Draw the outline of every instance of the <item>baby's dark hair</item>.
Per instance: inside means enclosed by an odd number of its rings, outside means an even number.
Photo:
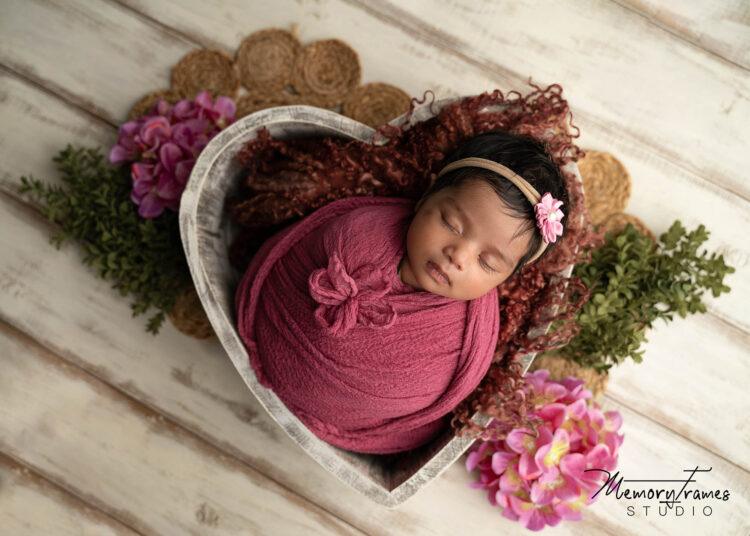
[[[562,222],[564,229],[567,222],[569,200],[564,178],[559,168],[552,159],[544,143],[529,136],[516,135],[506,131],[498,130],[479,135],[466,142],[444,161],[444,165],[464,158],[477,157],[493,161],[506,166],[522,177],[542,195],[548,192],[556,199],[564,202],[560,209],[564,215]],[[438,178],[424,197],[430,196],[441,189],[451,186],[457,187],[469,180],[484,180],[492,186],[498,196],[519,219],[526,220],[517,234],[523,234],[532,231],[530,243],[527,251],[520,259],[511,276],[521,270],[528,259],[534,255],[542,243],[542,236],[537,226],[534,208],[522,191],[510,181],[493,171],[475,167],[463,167],[448,172]],[[554,243],[550,243],[540,258],[544,258],[560,239]]]

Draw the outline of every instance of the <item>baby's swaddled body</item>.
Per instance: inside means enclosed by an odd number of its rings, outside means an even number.
[[[411,449],[430,441],[440,432],[453,408],[475,389],[488,370],[496,344],[499,326],[498,296],[495,290],[469,302],[415,290],[401,281],[396,270],[405,250],[405,238],[414,210],[414,201],[399,198],[352,197],[332,202],[269,239],[255,255],[238,288],[236,298],[239,331],[248,350],[253,367],[261,384],[273,390],[285,405],[318,437],[336,446],[358,452],[385,454]]]

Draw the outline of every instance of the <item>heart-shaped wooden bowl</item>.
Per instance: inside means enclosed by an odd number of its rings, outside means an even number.
[[[257,130],[265,126],[272,136],[279,139],[330,135],[369,141],[376,134],[374,129],[335,112],[309,106],[297,105],[272,108],[254,113],[239,120],[213,138],[199,156],[182,197],[179,216],[181,237],[197,292],[219,340],[246,384],[271,416],[298,445],[330,472],[377,503],[393,508],[402,503],[442,473],[467,450],[474,440],[468,437],[456,438],[450,426],[431,443],[404,453],[385,455],[361,454],[337,448],[318,438],[290,412],[272,391],[260,385],[250,364],[247,352],[236,328],[236,316],[234,310],[234,294],[241,276],[228,262],[228,249],[237,231],[224,209],[225,198],[238,186],[242,168],[236,156],[246,142],[256,137]],[[416,108],[410,121],[410,125],[433,117],[444,106],[463,96],[435,101],[430,108],[427,104]],[[476,412],[474,421],[483,426],[489,423],[490,417]],[[522,358],[525,371],[534,356],[530,353]],[[405,114],[390,122],[396,125],[404,125]]]

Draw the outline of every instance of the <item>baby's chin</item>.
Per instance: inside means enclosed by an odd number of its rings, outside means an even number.
[[[467,298],[459,296],[454,295],[453,291],[450,287],[444,288],[434,285],[425,285],[419,288],[411,287],[418,291],[427,292],[439,296],[448,298],[459,301],[469,301],[476,298],[471,297]]]

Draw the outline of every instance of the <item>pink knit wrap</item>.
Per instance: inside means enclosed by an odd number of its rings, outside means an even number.
[[[237,325],[260,383],[273,390],[284,404],[318,437],[336,446],[357,452],[383,454],[412,449],[432,440],[449,422],[451,410],[477,387],[490,365],[500,327],[497,290],[471,301],[461,301],[410,288],[397,276],[397,268],[405,250],[405,238],[414,210],[413,200],[381,197],[352,197],[335,200],[270,238],[255,255],[236,292]]]

